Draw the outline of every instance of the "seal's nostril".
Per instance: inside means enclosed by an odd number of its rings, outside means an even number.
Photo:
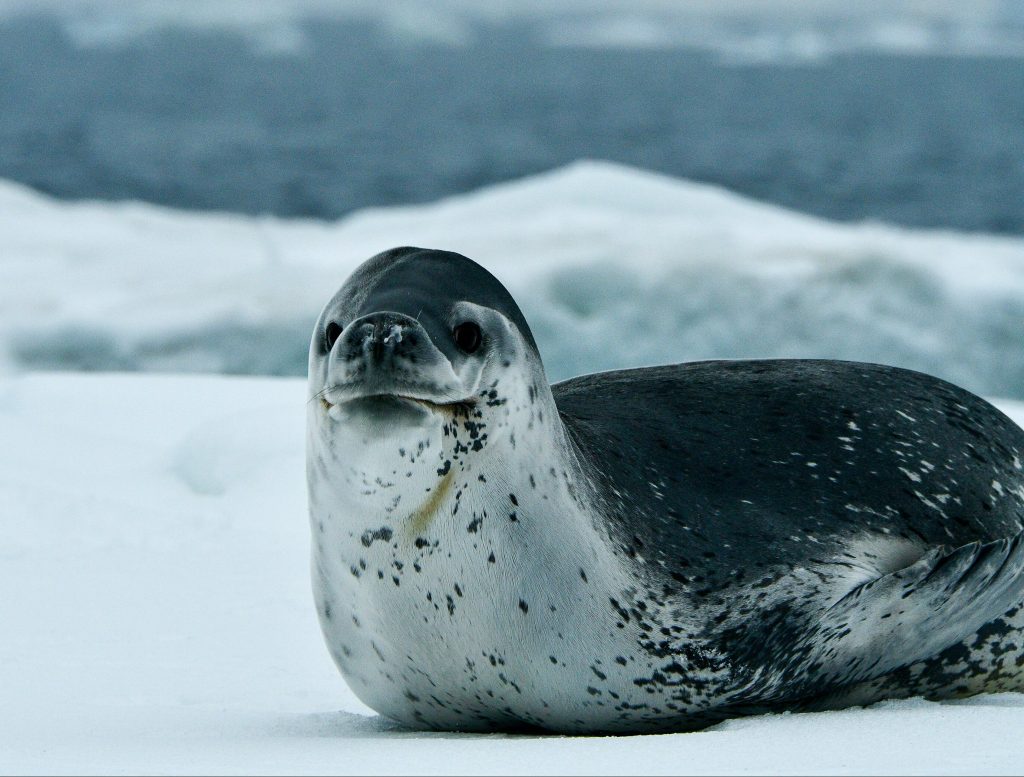
[[[366,315],[353,321],[345,330],[342,336],[347,353],[373,361],[380,361],[394,358],[405,357],[422,342],[422,338],[417,338],[415,333],[419,325],[414,319],[399,313],[383,311]]]

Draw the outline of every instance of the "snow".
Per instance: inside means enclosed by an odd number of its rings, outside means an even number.
[[[829,222],[744,198],[726,190],[604,162],[585,162],[424,205],[364,210],[334,223],[179,211],[138,203],[61,202],[0,180],[0,345],[20,367],[303,375],[310,328],[323,304],[357,264],[380,250],[404,244],[456,250],[478,260],[505,282],[531,322],[552,380],[601,369],[707,358],[778,356],[845,358],[901,365],[939,375],[983,394],[1024,398],[1024,238],[909,229],[880,224]]]
[[[401,730],[375,716],[348,691],[322,645],[309,590],[303,459],[304,385],[299,379],[37,373],[0,377],[0,655],[0,773],[767,773],[1019,773],[1024,766],[1019,734],[1024,726],[1024,694],[1002,694],[943,704],[912,700],[832,713],[778,715],[731,721],[698,734],[608,738],[527,737],[427,734]],[[1024,403],[1003,402],[998,405],[1024,423]]]

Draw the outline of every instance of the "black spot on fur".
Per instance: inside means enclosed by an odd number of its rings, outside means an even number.
[[[389,542],[393,535],[393,530],[385,526],[372,531],[368,530],[362,534],[360,541],[362,545],[368,548],[372,545],[374,541],[379,540]]]

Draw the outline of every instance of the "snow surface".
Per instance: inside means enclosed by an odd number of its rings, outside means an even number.
[[[1024,238],[906,229],[874,223],[847,224],[826,221],[741,197],[726,190],[609,163],[589,161],[425,205],[360,211],[335,223],[180,211],[139,203],[60,202],[0,180],[0,351],[8,350],[16,364],[33,368],[304,374],[309,331],[321,307],[357,264],[380,250],[404,244],[456,250],[481,262],[505,282],[530,320],[552,379],[604,369],[707,358],[777,356],[846,358],[907,366],[944,377],[985,395],[1024,397]]]
[[[728,722],[698,734],[603,738],[426,734],[402,730],[375,716],[355,699],[331,664],[318,632],[309,586],[303,462],[304,382],[294,379],[45,373],[8,376],[0,385],[0,773],[733,773],[1020,773],[1023,769],[1024,694],[1002,694],[943,704],[912,700],[831,713],[766,716]],[[1024,403],[1000,402],[1002,408],[1024,423]]]

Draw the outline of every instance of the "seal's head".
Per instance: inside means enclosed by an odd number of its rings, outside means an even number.
[[[309,353],[309,427],[310,461],[333,469],[335,481],[343,470],[346,488],[368,496],[390,491],[385,485],[401,478],[408,485],[430,488],[430,482],[455,467],[464,469],[466,456],[494,444],[502,429],[510,428],[510,415],[527,411],[547,384],[532,334],[515,301],[496,278],[468,258],[451,252],[399,247],[375,256],[359,267],[326,306],[314,330]]]

